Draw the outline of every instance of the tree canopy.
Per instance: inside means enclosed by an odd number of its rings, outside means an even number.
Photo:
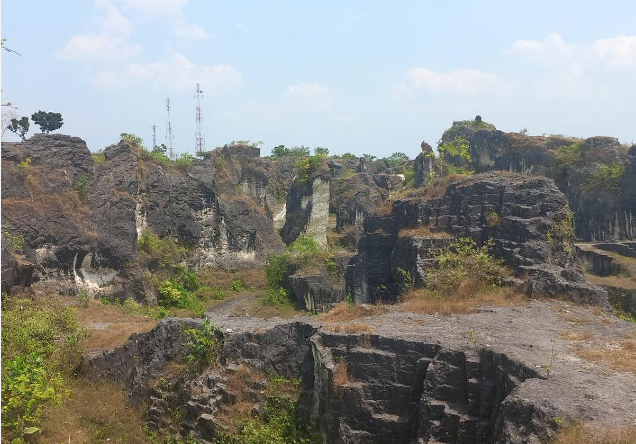
[[[62,127],[63,123],[63,119],[60,113],[39,111],[31,115],[31,119],[35,122],[34,123],[40,127],[42,133],[49,133]]]
[[[13,132],[19,136],[23,141],[27,139],[25,136],[29,129],[30,125],[28,118],[25,116],[20,119],[12,118],[10,124],[7,128],[9,131]]]

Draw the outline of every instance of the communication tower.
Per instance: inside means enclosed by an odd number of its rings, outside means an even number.
[[[196,85],[196,121],[195,144],[195,153],[198,154],[205,152],[205,137],[203,132],[202,123],[203,119],[202,117],[201,100],[203,97],[203,92],[200,88],[200,84],[198,82]]]
[[[170,100],[168,97],[166,100],[167,119],[166,122],[166,143],[168,150],[168,157],[174,160],[175,156],[173,146],[173,131],[170,116]]]

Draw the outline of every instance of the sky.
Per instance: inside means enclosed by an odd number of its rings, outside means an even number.
[[[8,46],[23,56],[1,51],[2,102],[12,101],[21,117],[39,110],[61,112],[65,125],[57,132],[82,137],[93,152],[118,141],[120,132],[135,133],[152,146],[152,125],[157,125],[157,143],[164,143],[166,121],[165,98],[170,97],[175,151],[195,153],[195,88],[198,81],[203,91],[203,124],[207,150],[234,140],[263,141],[262,156],[279,144],[328,147],[332,153],[367,153],[382,157],[400,150],[414,158],[423,140],[435,146],[443,131],[455,120],[472,119],[478,114],[504,131],[528,130],[530,134],[561,134],[580,137],[603,135],[618,137],[622,143],[636,143],[636,1],[573,1],[384,1],[362,0],[285,1],[127,0],[3,0],[1,4],[1,33]],[[17,140],[7,131],[2,140]]]

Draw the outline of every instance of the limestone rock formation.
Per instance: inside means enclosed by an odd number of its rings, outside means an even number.
[[[145,299],[146,294],[142,280],[143,271],[137,263],[137,242],[142,232],[149,229],[161,237],[171,237],[191,250],[192,266],[210,265],[237,268],[264,263],[268,252],[282,252],[283,245],[275,231],[267,211],[271,193],[262,190],[268,186],[256,179],[266,177],[256,148],[226,149],[221,153],[229,166],[225,169],[216,167],[213,160],[197,161],[185,168],[155,162],[149,155],[123,141],[104,150],[104,162],[95,165],[85,144],[81,139],[56,134],[35,136],[25,142],[2,144],[3,228],[24,238],[25,257],[36,265],[34,278],[83,286],[95,293],[109,297]]]
[[[442,139],[442,143],[448,143],[450,138],[458,135],[466,139],[470,146],[470,162],[461,157],[450,157],[446,160],[457,166],[473,168],[477,172],[496,170],[546,176],[554,179],[558,187],[566,196],[575,215],[575,228],[577,237],[585,241],[636,239],[636,200],[635,193],[631,192],[636,184],[636,170],[634,155],[629,155],[629,147],[621,144],[614,137],[593,137],[583,140],[558,135],[548,136],[532,136],[516,133],[506,133],[493,129],[479,129],[464,125],[454,125]]]
[[[602,289],[588,283],[575,263],[572,244],[573,236],[566,198],[557,188],[552,180],[517,174],[485,173],[461,179],[449,185],[444,196],[430,199],[410,198],[394,201],[391,215],[385,216],[376,215],[365,222],[365,232],[358,245],[358,256],[353,259],[347,275],[348,288],[357,302],[371,302],[380,299],[390,303],[398,293],[396,274],[398,266],[409,271],[417,284],[425,281],[428,248],[439,241],[438,236],[425,234],[400,236],[400,231],[405,228],[428,227],[431,231],[445,232],[456,237],[468,237],[481,244],[492,238],[495,253],[514,269],[527,276],[524,286],[525,291],[532,295],[549,295],[566,294],[574,300],[597,304],[605,304],[606,294]]]
[[[330,182],[329,174],[323,170],[319,170],[308,177],[295,180],[287,197],[286,206],[287,215],[285,224],[281,231],[281,237],[287,245],[302,235],[312,235],[319,246],[327,246],[326,234],[329,214]]]
[[[299,380],[302,394],[298,410],[300,422],[313,422],[325,443],[392,443],[399,444],[444,442],[464,444],[511,443],[542,444],[554,437],[560,421],[582,420],[619,427],[630,423],[636,410],[635,376],[625,372],[586,371],[586,363],[572,355],[569,342],[554,336],[555,328],[573,328],[561,318],[553,303],[539,302],[524,307],[490,309],[474,314],[449,317],[395,313],[364,319],[372,333],[337,334],[313,318],[299,318],[289,321],[208,315],[222,337],[219,365],[207,368],[201,374],[171,379],[163,373],[170,362],[179,361],[188,350],[181,329],[195,326],[202,321],[171,319],[165,320],[147,334],[133,336],[123,347],[93,354],[85,359],[85,372],[92,377],[106,377],[123,383],[129,389],[133,403],[148,402],[149,427],[162,429],[168,421],[168,412],[180,406],[187,406],[179,422],[180,434],[211,442],[218,432],[218,418],[237,397],[228,381],[242,366]],[[586,326],[601,338],[606,338],[610,328],[616,334],[633,335],[632,323],[624,322],[612,326],[590,319]],[[256,402],[264,387],[255,379],[249,395]],[[591,316],[584,309],[556,304],[579,316]],[[554,366],[549,373],[543,367],[552,362]],[[466,339],[466,331],[472,332],[472,341]],[[156,386],[163,376],[167,383]]]

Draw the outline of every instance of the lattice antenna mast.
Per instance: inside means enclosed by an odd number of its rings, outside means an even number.
[[[168,99],[167,97],[166,102],[167,117],[166,124],[166,143],[168,150],[168,157],[174,160],[175,156],[174,157],[173,140],[174,139],[172,126],[170,116],[170,110],[171,106],[169,97]]]
[[[152,127],[152,147],[153,151],[155,150],[156,146],[156,125],[153,124]]]
[[[202,127],[203,123],[202,111],[201,104],[201,100],[203,97],[203,92],[200,88],[200,84],[198,82],[196,85],[196,92],[195,96],[196,100],[196,121],[195,144],[195,150],[196,154],[204,153],[205,149],[205,138]]]

